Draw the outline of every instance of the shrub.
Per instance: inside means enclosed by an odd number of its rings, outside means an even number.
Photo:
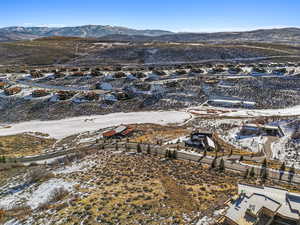
[[[30,75],[31,73],[31,77],[35,78],[39,78],[44,76],[43,73],[42,73],[39,71],[31,71]]]
[[[132,72],[131,74],[137,78],[143,78],[147,76],[142,72]]]
[[[0,82],[0,89],[4,89],[7,84],[4,82]]]
[[[50,94],[48,91],[44,90],[35,90],[32,92],[32,96],[35,97],[42,97],[46,96]]]
[[[249,174],[250,177],[254,177],[255,175],[254,167],[252,167]]]
[[[123,72],[116,72],[114,75],[115,78],[122,78],[126,77],[126,74]]]
[[[56,94],[58,95],[60,100],[65,100],[69,99],[73,97],[75,93],[70,91],[60,91]]]
[[[65,73],[58,71],[60,72],[55,71],[54,76],[55,78],[59,78],[64,77],[67,75]]]
[[[8,88],[4,89],[5,96],[6,95],[14,95],[20,92],[21,92],[22,88],[21,90],[21,87],[11,87],[13,88]]]
[[[93,69],[91,72],[91,76],[103,76],[103,72],[102,74],[99,70]]]
[[[62,187],[54,189],[49,198],[50,202],[56,202],[62,200],[67,194],[68,196],[69,191]]]
[[[4,218],[5,214],[5,211],[1,209],[0,210],[0,220]]]
[[[89,92],[85,94],[84,97],[86,99],[90,101],[97,100],[99,99],[99,95],[94,92]]]
[[[158,70],[154,70],[151,72],[157,75],[162,76],[166,75],[166,73],[165,72],[161,70],[162,71]]]
[[[187,73],[186,70],[177,70],[176,73],[178,75],[183,75]]]
[[[216,168],[216,160],[217,162],[216,157],[212,160],[210,168],[212,169]]]
[[[141,146],[138,142],[137,148],[137,152],[140,153],[142,152]]]
[[[225,165],[224,160],[225,159],[221,158],[219,166],[219,171],[223,172],[225,169]]]
[[[75,72],[71,75],[75,77],[81,77],[86,75],[82,72]]]
[[[49,178],[53,176],[53,174],[46,170],[41,168],[36,168],[32,170],[31,171],[28,175],[27,178],[27,182],[30,183],[34,183],[39,181],[45,179]]]

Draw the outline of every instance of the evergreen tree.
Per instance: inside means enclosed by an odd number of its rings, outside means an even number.
[[[262,163],[262,167],[264,168],[267,168],[267,162],[266,158],[265,158]]]
[[[210,169],[211,168],[212,169],[216,168],[216,163],[217,159],[215,157],[212,161]]]
[[[260,174],[260,176],[264,179],[268,178],[267,177],[267,162],[266,158],[265,158],[262,163]]]
[[[279,180],[281,180],[284,173],[286,169],[286,167],[285,162],[283,162],[279,170]]]
[[[290,166],[289,173],[289,182],[291,182],[293,178],[295,173],[295,168],[293,164],[291,168]]]
[[[225,159],[221,158],[219,166],[219,171],[221,171],[221,172],[225,171],[225,165],[224,160]]]
[[[241,155],[239,160],[241,163],[244,159],[243,155]]]
[[[172,159],[172,153],[169,149],[168,151],[168,158],[171,159]]]
[[[215,158],[218,158],[218,153],[219,152],[215,151]]]
[[[268,177],[268,172],[266,168],[264,168],[263,170],[262,168],[262,172],[261,176],[264,182]]]
[[[249,174],[250,177],[254,177],[255,175],[254,167],[252,167]]]
[[[247,179],[249,174],[249,169],[247,168],[244,175],[244,179]]]
[[[177,159],[177,152],[178,151],[174,150],[172,156],[173,159]]]
[[[148,144],[147,149],[147,154],[151,154],[151,148],[150,144]]]
[[[142,151],[140,143],[138,143],[137,148],[137,153],[141,153]]]
[[[286,167],[285,162],[283,162],[280,168],[281,169],[279,170],[284,172],[286,169]]]
[[[169,152],[168,148],[165,152],[165,158],[168,158],[169,156]]]
[[[203,155],[203,157],[206,157],[207,155],[207,150],[205,148]]]

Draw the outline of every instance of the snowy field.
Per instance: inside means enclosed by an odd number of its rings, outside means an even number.
[[[63,188],[66,190],[71,191],[73,188],[74,183],[70,183],[60,179],[53,178],[37,186],[35,185],[32,186],[27,189],[18,191],[11,195],[9,195],[0,199],[0,209],[12,209],[20,205],[26,204],[27,205],[34,209],[38,208],[41,205],[49,201],[53,192],[57,189],[59,188]]]
[[[236,128],[234,128],[228,131],[224,131],[222,135],[220,137],[225,141],[235,146],[235,147],[245,149],[251,152],[255,152],[255,153],[263,151],[263,147],[266,141],[267,141],[267,137],[262,136],[258,136],[252,135],[254,136],[249,135],[247,136],[243,136],[239,134],[240,130],[240,127]]]
[[[291,116],[300,115],[300,107],[299,105],[294,107],[279,109],[274,109],[256,110],[244,110],[242,109],[235,112],[231,112],[223,114],[226,116],[251,116],[255,117],[264,116]]]
[[[59,139],[72,135],[88,131],[92,131],[122,124],[152,123],[157,124],[165,125],[171,123],[182,123],[191,118],[187,112],[171,111],[151,111],[149,112],[142,112],[120,113],[113,113],[105,115],[86,116],[67,118],[67,119],[47,121],[32,121],[13,124],[6,124],[0,127],[0,136],[4,136],[17,134],[27,132],[38,132],[42,133],[47,134],[54,138]]]
[[[300,115],[300,105],[295,106],[287,108],[277,109],[266,109],[258,110],[238,109],[234,109],[218,107],[208,107],[206,106],[192,107],[188,109],[189,112],[194,113],[200,115],[210,115],[217,114],[218,116],[239,117],[250,117],[271,116],[293,116]]]

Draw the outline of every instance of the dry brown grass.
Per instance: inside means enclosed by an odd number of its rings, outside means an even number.
[[[130,224],[170,224],[176,222],[179,224],[190,224],[184,219],[183,214],[188,215],[194,222],[197,217],[199,211],[211,214],[217,208],[221,207],[224,202],[235,192],[236,187],[237,177],[212,173],[205,167],[200,166],[196,163],[178,160],[165,162],[161,162],[160,157],[140,155],[130,156],[122,154],[112,154],[103,163],[103,153],[98,152],[99,156],[97,165],[91,170],[81,173],[72,174],[69,178],[71,178],[82,183],[88,183],[92,179],[95,186],[93,188],[77,186],[76,191],[84,194],[85,198],[73,196],[70,205],[59,210],[59,217],[64,218],[69,218],[67,224],[73,224],[80,221],[77,216],[72,215],[83,214],[87,216],[87,223],[93,223],[98,218],[101,224],[111,223]],[[102,151],[107,153],[107,149]]]
[[[33,136],[29,134],[20,134],[16,135],[6,136],[0,137],[0,155],[8,157],[16,157],[29,156],[38,154],[42,153],[44,149],[51,147],[54,143],[56,139],[45,138]]]
[[[142,143],[147,143],[156,144],[159,140],[167,141],[178,138],[178,137],[185,136],[189,135],[191,131],[187,129],[184,127],[163,126],[151,124],[144,124],[142,125],[133,125],[132,127],[137,131],[135,136],[130,139],[131,142]]]
[[[166,194],[168,195],[169,199],[169,204],[175,205],[174,206],[182,209],[187,212],[193,211],[198,209],[198,205],[197,203],[185,188],[183,185],[178,185],[178,183],[171,177],[165,175],[160,177],[160,180],[162,184]]]
[[[24,205],[23,207],[22,205],[13,209],[4,211],[4,214],[2,214],[2,220],[4,221],[8,219],[9,218],[14,218],[20,220],[20,221],[27,217],[29,215],[31,215],[32,211],[30,207]],[[0,223],[1,221],[1,216],[0,218]]]

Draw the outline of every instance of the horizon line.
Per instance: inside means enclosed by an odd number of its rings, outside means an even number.
[[[283,25],[275,26],[266,26],[254,28],[248,28],[228,29],[219,29],[211,30],[195,31],[192,29],[187,29],[184,31],[177,31],[158,28],[135,28],[117,25],[107,25],[95,24],[75,25],[67,25],[45,24],[41,24],[39,25],[16,25],[0,27],[0,29],[11,28],[15,27],[34,28],[34,27],[39,28],[58,28],[56,29],[62,28],[77,27],[94,26],[115,27],[138,30],[158,30],[162,31],[171,32],[175,34],[186,33],[219,33],[223,32],[227,33],[232,32],[248,32],[260,30],[285,29],[292,29],[292,28],[296,29],[300,29],[300,27],[296,26],[287,26]]]

